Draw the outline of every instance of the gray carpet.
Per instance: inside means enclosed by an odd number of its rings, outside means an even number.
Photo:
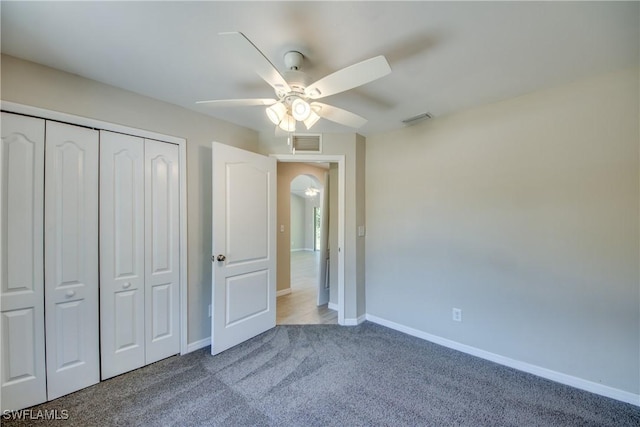
[[[208,348],[180,357],[173,357],[58,399],[32,408],[33,416],[40,410],[68,410],[68,421],[46,421],[47,425],[83,426],[188,425],[253,426],[612,426],[640,426],[640,408],[565,386],[439,346],[365,321],[358,327],[343,327],[332,325],[280,326],[212,358]],[[3,426],[46,424],[38,421],[17,422],[4,420]]]

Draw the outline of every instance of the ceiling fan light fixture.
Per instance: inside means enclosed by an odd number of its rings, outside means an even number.
[[[292,114],[295,119],[299,121],[303,121],[307,119],[311,112],[311,106],[306,101],[301,98],[296,98],[291,105],[292,110]]]
[[[288,132],[295,132],[296,126],[296,120],[291,116],[292,115],[286,114],[282,120],[280,121],[279,126],[283,131]]]
[[[308,187],[305,191],[305,195],[309,197],[314,197],[319,193],[319,189],[312,187]]]
[[[266,108],[266,113],[270,121],[276,125],[279,125],[285,117],[287,113],[287,109],[280,101]]]
[[[320,117],[316,112],[312,110],[309,115],[304,121],[304,123],[308,131],[320,118]]]
[[[381,55],[364,60],[331,73],[310,84],[309,76],[300,69],[305,56],[297,51],[290,51],[285,54],[285,64],[288,70],[283,74],[274,66],[260,49],[240,31],[219,33],[228,37],[236,48],[252,65],[258,75],[275,90],[276,98],[211,100],[199,102],[215,106],[263,106],[270,121],[275,125],[276,135],[280,135],[282,130],[290,134],[294,134],[298,121],[303,122],[308,130],[321,118],[346,126],[354,128],[362,127],[368,120],[349,111],[327,104],[315,102],[319,99],[351,90],[388,75],[391,71],[388,61]]]

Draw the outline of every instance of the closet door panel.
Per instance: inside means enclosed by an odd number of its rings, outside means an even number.
[[[1,282],[0,286],[1,316],[0,345],[2,410],[16,410],[46,401],[45,342],[44,334],[43,219],[44,175],[44,146],[45,120],[3,112],[1,117],[2,143],[0,156],[2,167],[1,183],[0,220],[2,242],[0,260]]]
[[[45,303],[47,386],[48,396],[50,400],[99,382],[98,273],[98,164],[99,135],[95,130],[48,121],[46,125],[45,212]]]
[[[100,131],[100,268],[101,364],[102,380],[145,365],[144,332],[145,320],[144,311],[144,139],[106,131]]]
[[[177,145],[150,140],[145,141],[145,268],[146,363],[150,363],[179,353],[179,279],[180,275],[179,244],[179,151]]]

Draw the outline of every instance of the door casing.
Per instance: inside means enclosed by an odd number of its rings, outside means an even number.
[[[345,326],[345,319],[344,315],[345,311],[345,286],[344,282],[345,272],[344,244],[345,240],[345,212],[346,202],[345,197],[346,193],[345,189],[346,185],[345,178],[345,155],[305,154],[272,154],[269,156],[274,158],[279,162],[304,163],[317,162],[338,164],[338,268],[338,300],[337,304],[338,310],[338,323]]]

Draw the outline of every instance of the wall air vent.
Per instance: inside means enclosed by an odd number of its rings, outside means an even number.
[[[432,118],[432,114],[426,112],[403,120],[401,121],[406,125],[412,125],[422,121],[428,119]]]
[[[293,147],[296,153],[322,153],[322,141],[321,134],[297,134],[293,136]]]

